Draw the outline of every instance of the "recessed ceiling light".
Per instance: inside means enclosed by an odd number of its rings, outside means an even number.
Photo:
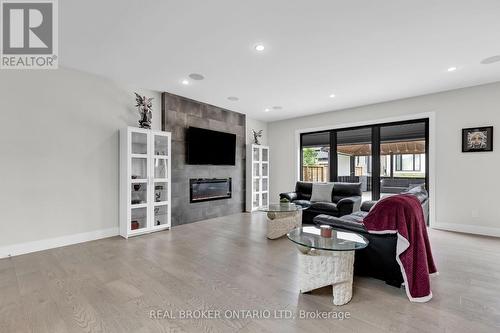
[[[204,80],[205,77],[203,75],[196,73],[193,73],[189,74],[189,77],[194,80]]]
[[[334,94],[330,94],[329,96],[330,98],[334,98],[337,96]]]
[[[269,108],[265,108],[264,110],[265,112],[269,112],[271,110]]]
[[[238,97],[234,96],[231,96],[227,97],[228,100],[233,101],[237,101],[240,99]]]
[[[186,79],[184,79],[180,82],[184,85],[189,85],[189,81]]]
[[[259,44],[255,45],[255,50],[259,52],[261,52],[265,50],[265,46],[262,44]]]
[[[457,70],[459,68],[455,67],[451,67],[446,70],[449,72],[453,72]]]
[[[496,55],[491,57],[486,58],[481,61],[481,64],[490,64],[498,62],[500,62],[500,55]]]
[[[276,110],[280,110],[284,108],[281,106],[273,106],[272,109]]]

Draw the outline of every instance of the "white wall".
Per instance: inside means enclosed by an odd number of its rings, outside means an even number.
[[[154,97],[153,128],[160,129],[160,93],[144,90],[136,90],[93,75],[66,69],[61,69],[54,71],[0,71],[0,108],[2,116],[2,128],[0,132],[0,176],[3,189],[0,193],[0,257],[4,254],[1,250],[9,251],[9,245],[16,244],[22,247],[31,247],[26,242],[45,240],[69,235],[82,234],[74,239],[84,239],[93,235],[109,235],[118,229],[119,145],[118,129],[129,125],[136,126],[139,118],[135,108],[134,91]],[[36,243],[32,248],[46,244]]]
[[[337,127],[346,124],[377,122],[392,118],[409,117],[414,114],[435,113],[435,121],[430,127],[434,129],[435,139],[431,143],[435,148],[435,175],[430,174],[435,183],[434,194],[436,219],[432,222],[432,226],[446,229],[500,236],[500,207],[498,203],[500,190],[500,144],[498,134],[494,139],[495,152],[483,153],[461,153],[461,129],[474,126],[493,125],[500,131],[500,83],[486,85],[440,93],[328,113],[269,123],[269,143],[271,147],[271,198],[277,198],[279,192],[293,190],[297,172],[297,151],[296,131],[301,129]]]
[[[257,130],[255,131],[263,130],[263,134],[259,141],[263,145],[267,145],[268,143],[268,126],[266,122],[261,121],[246,117],[246,122],[247,140],[247,144],[252,144],[254,140],[253,134],[252,133],[252,129]]]

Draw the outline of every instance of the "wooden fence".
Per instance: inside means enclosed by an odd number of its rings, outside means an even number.
[[[327,182],[329,178],[329,167],[327,166],[318,165],[315,165],[311,166],[303,166],[303,181],[318,182]]]
[[[320,165],[314,165],[312,166],[303,166],[303,181],[316,182],[329,182],[329,167]],[[360,182],[362,185],[362,192],[371,191],[372,185],[372,176],[337,176],[338,182],[356,183]]]

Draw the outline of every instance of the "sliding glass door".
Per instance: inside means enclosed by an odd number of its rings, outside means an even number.
[[[351,183],[362,183],[363,200],[372,200],[372,169],[373,165],[372,160],[372,128],[368,127],[355,129],[343,130],[337,131],[336,136],[337,164],[337,181]]]
[[[382,197],[397,194],[423,183],[428,189],[428,118],[402,122],[381,124],[352,128],[339,129],[310,133],[301,134],[301,180],[315,182],[326,182],[331,181],[361,183],[363,195],[363,200],[377,200]]]
[[[330,182],[330,131],[325,132],[321,132],[305,134],[301,136],[301,173],[303,181],[318,182]]]
[[[426,122],[411,123],[385,126],[380,126],[380,153],[381,161],[380,184],[381,197],[400,193],[412,187],[424,184],[426,184],[426,160],[427,143],[426,126]]]

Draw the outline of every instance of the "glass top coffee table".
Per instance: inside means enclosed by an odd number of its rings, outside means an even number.
[[[320,229],[313,226],[306,226],[308,227],[296,228],[287,234],[288,239],[300,246],[310,249],[313,249],[329,251],[351,251],[365,248],[368,244],[368,240],[361,235],[351,232],[332,229],[332,237],[322,237],[320,234]]]
[[[277,204],[271,204],[268,206],[261,207],[259,210],[267,213],[267,239],[276,239],[282,237],[292,230],[301,226],[302,224],[302,211],[307,208],[290,203],[279,203]]]
[[[352,289],[354,262],[354,251],[364,249],[369,243],[367,239],[361,235],[353,232],[332,229],[332,237],[322,237],[319,228],[312,226],[295,228],[287,234],[288,239],[297,245],[299,252],[299,285],[301,293],[306,293],[316,289],[331,285],[333,289],[333,304],[338,305],[343,305],[349,302],[352,297]]]
[[[272,203],[274,204],[270,204],[267,206],[263,206],[259,208],[259,211],[268,212],[291,212],[300,211],[305,209],[305,207],[291,203]]]

